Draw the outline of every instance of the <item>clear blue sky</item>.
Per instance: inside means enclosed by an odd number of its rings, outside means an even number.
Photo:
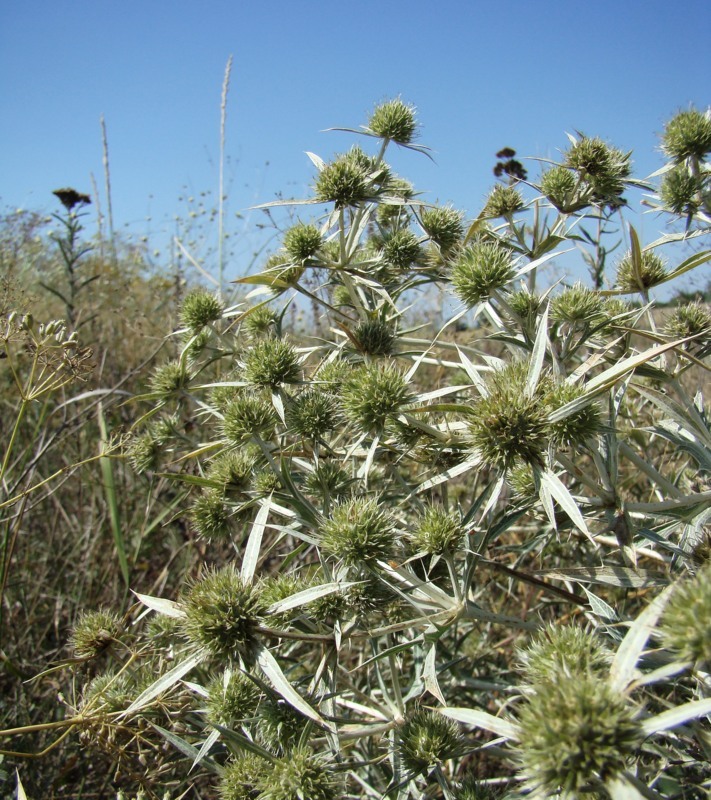
[[[213,206],[217,195],[220,99],[225,63],[234,54],[227,127],[229,230],[238,235],[232,271],[238,271],[261,237],[256,228],[261,212],[239,221],[234,214],[277,195],[305,196],[314,173],[306,149],[326,157],[351,145],[349,134],[320,132],[330,126],[359,126],[376,102],[398,95],[417,106],[422,124],[421,142],[434,148],[435,163],[408,151],[393,154],[393,165],[432,201],[448,202],[475,214],[493,181],[494,154],[505,145],[515,148],[520,156],[555,157],[566,145],[565,131],[580,130],[634,152],[635,176],[644,177],[661,165],[657,135],[672,113],[691,104],[704,109],[711,101],[711,4],[706,0],[609,0],[583,1],[361,0],[357,2],[209,0],[5,0],[0,5],[0,204],[6,208],[58,210],[50,191],[66,185],[91,193],[90,173],[103,186],[100,115],[105,114],[109,140],[115,225],[158,242],[174,229],[173,217],[190,211],[183,198],[211,191],[205,202]],[[649,215],[634,217],[648,240],[662,224]],[[535,163],[529,163],[531,177],[538,175]]]

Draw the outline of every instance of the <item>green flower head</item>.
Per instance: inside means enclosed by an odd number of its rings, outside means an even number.
[[[82,658],[92,658],[98,656],[119,640],[120,635],[124,629],[123,621],[118,615],[110,611],[89,611],[81,614],[74,626],[71,634],[70,643],[77,657]]]
[[[695,109],[680,112],[667,123],[662,138],[662,148],[665,154],[678,163],[690,157],[702,159],[711,152],[711,116],[707,113],[703,113]]]
[[[490,193],[484,208],[484,213],[490,217],[499,217],[513,214],[523,209],[524,205],[523,199],[519,191],[514,187],[497,184]]]
[[[367,130],[381,138],[394,141],[399,144],[410,144],[415,137],[418,127],[415,108],[398,99],[383,103],[376,107],[368,122]]]
[[[426,234],[445,256],[460,242],[464,232],[463,214],[449,206],[444,206],[424,209],[421,214],[421,224]]]
[[[706,670],[711,664],[711,562],[709,562],[693,577],[679,582],[661,620],[660,627],[662,642],[679,660],[692,663]]]
[[[665,279],[667,274],[664,260],[651,250],[641,252],[641,260],[638,265],[629,252],[622,258],[617,267],[617,286],[625,292],[636,292],[646,290],[656,285]]]
[[[345,415],[363,431],[382,431],[389,416],[397,412],[411,398],[405,375],[392,365],[379,363],[365,365],[351,373],[343,385],[341,399]]]
[[[296,263],[301,263],[314,256],[322,245],[322,237],[318,228],[309,224],[299,223],[289,229],[284,236],[284,248],[291,258]]]
[[[221,318],[222,312],[222,306],[217,297],[204,290],[196,290],[189,293],[183,301],[180,313],[182,324],[193,334],[197,334],[207,325]]]
[[[494,291],[501,289],[512,280],[516,272],[512,255],[509,249],[495,242],[480,241],[469,246],[461,253],[452,270],[452,281],[455,293],[470,308],[489,298]]]
[[[404,764],[409,770],[420,773],[462,753],[463,739],[456,722],[434,711],[421,709],[414,712],[404,723],[399,730],[400,750]]]
[[[302,375],[298,356],[293,346],[281,339],[270,338],[257,341],[253,344],[246,357],[244,370],[246,380],[254,386],[274,389],[282,383],[297,383]]]
[[[339,503],[333,510],[331,517],[324,522],[321,529],[321,542],[323,550],[339,559],[348,566],[356,566],[388,558],[394,551],[395,538],[394,521],[388,511],[373,498],[356,497]]]

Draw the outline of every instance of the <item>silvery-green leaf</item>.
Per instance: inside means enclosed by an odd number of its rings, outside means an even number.
[[[163,615],[175,618],[183,618],[185,613],[181,606],[176,602],[164,598],[160,598],[139,593],[132,590],[134,595],[145,605],[150,609]]]
[[[499,736],[503,736],[507,739],[516,740],[518,737],[518,728],[508,721],[478,709],[474,709],[458,707],[446,707],[437,710],[443,715],[462,723],[487,730]]]

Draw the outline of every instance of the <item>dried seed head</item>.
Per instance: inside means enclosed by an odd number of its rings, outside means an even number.
[[[234,566],[230,565],[218,570],[209,570],[189,587],[181,601],[184,612],[183,629],[189,640],[218,658],[233,663],[241,661],[248,665],[252,663],[258,642],[256,629],[260,622],[264,609],[258,588],[242,581]]]
[[[470,308],[489,298],[494,291],[501,289],[512,280],[516,272],[510,250],[495,242],[479,241],[463,250],[452,269],[452,281],[455,293]]]
[[[374,498],[357,497],[339,503],[333,510],[330,518],[325,521],[321,528],[321,543],[323,550],[339,559],[348,566],[354,566],[386,559],[393,554],[395,542],[394,521],[387,510],[378,504]]]
[[[711,115],[693,109],[689,110],[680,112],[667,123],[662,138],[662,148],[665,154],[678,163],[690,157],[702,159],[711,152]]]
[[[376,107],[368,122],[367,129],[375,135],[381,138],[391,140],[399,144],[410,144],[415,137],[418,127],[415,107],[407,104],[398,98],[384,103]]]
[[[189,293],[183,300],[180,315],[183,325],[193,334],[197,334],[206,326],[220,318],[223,310],[220,302],[217,297],[204,290],[196,290]]]

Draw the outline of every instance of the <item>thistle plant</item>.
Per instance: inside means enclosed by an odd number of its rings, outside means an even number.
[[[127,646],[126,672],[141,662],[155,664],[155,679],[134,692],[124,726],[157,749],[175,748],[227,800],[358,797],[555,797],[670,798],[708,786],[704,718],[711,712],[706,675],[706,570],[688,555],[703,541],[710,503],[711,437],[704,389],[705,305],[670,313],[663,329],[653,310],[653,288],[706,263],[709,253],[683,258],[664,241],[644,247],[631,229],[615,288],[601,289],[611,227],[634,184],[630,156],[598,138],[573,136],[558,165],[546,165],[540,178],[494,189],[476,214],[430,204],[388,165],[389,147],[423,151],[414,107],[398,99],[378,106],[361,129],[348,129],[364,143],[327,162],[312,154],[315,219],[288,223],[276,253],[261,272],[244,279],[254,292],[232,312],[201,296],[185,304],[176,358],[153,375],[130,456],[136,467],[177,492],[167,515],[187,511],[190,542],[202,562],[179,592],[137,596],[150,614],[166,617],[173,627],[159,630],[139,620]],[[544,287],[541,266],[575,244],[598,266],[591,285],[566,280]],[[288,305],[313,310],[322,334],[317,338],[289,328]],[[418,305],[452,310],[434,326],[417,317]],[[196,335],[199,323],[209,335],[209,346],[192,352],[184,328]],[[692,560],[697,577],[682,578]]]

